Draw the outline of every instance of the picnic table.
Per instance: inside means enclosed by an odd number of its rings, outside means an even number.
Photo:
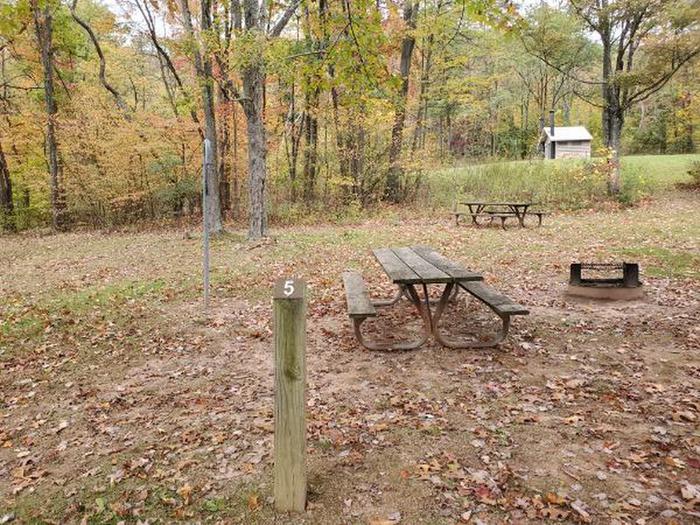
[[[382,269],[397,288],[396,296],[389,300],[371,301],[363,277],[358,272],[347,272],[343,275],[349,315],[353,322],[355,334],[359,342],[368,349],[376,350],[412,349],[422,346],[432,335],[438,343],[451,348],[460,348],[493,346],[501,342],[507,335],[512,315],[528,314],[527,310],[483,283],[483,276],[467,269],[427,246],[384,248],[373,249],[373,254]],[[501,330],[493,340],[485,342],[455,339],[445,335],[440,327],[440,320],[449,303],[455,300],[459,290],[464,290],[481,301],[494,311],[504,321]],[[377,343],[366,340],[360,328],[367,318],[377,316],[377,309],[391,307],[403,298],[410,300],[422,322],[423,333],[417,340],[400,343]],[[441,286],[442,290],[439,301],[431,301],[428,292],[428,286]]]
[[[530,208],[537,205],[537,203],[531,202],[497,202],[462,201],[456,203],[454,213],[457,226],[462,215],[469,215],[474,225],[479,225],[478,218],[485,218],[492,222],[496,219],[500,219],[502,228],[505,229],[507,219],[515,217],[521,227],[525,228],[525,218],[528,212],[538,217],[538,226],[542,225],[542,218],[546,213],[541,211],[529,212]],[[457,205],[467,206],[468,211],[461,211]]]

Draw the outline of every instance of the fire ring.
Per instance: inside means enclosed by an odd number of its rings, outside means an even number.
[[[639,279],[639,264],[623,262],[621,263],[574,263],[570,265],[570,276],[567,291],[568,295],[593,299],[610,300],[632,300],[642,298],[644,294],[642,284]],[[583,276],[584,269],[589,273],[594,273],[597,277]],[[615,276],[611,276],[611,272],[622,272]]]

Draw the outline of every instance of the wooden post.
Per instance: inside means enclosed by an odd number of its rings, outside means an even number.
[[[279,279],[275,285],[273,295],[273,307],[275,354],[275,401],[274,414],[275,422],[274,445],[274,494],[275,506],[278,511],[304,511],[306,502],[306,476],[305,465],[306,451],[305,396],[306,370],[305,357],[306,335],[306,286],[304,281],[296,279]]]

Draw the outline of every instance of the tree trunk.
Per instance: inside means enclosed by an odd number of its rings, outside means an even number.
[[[612,44],[606,23],[601,32],[603,47],[603,103],[602,118],[603,140],[605,147],[609,149],[610,158],[608,190],[611,195],[619,194],[621,187],[620,161],[619,157],[624,114],[620,105],[619,94],[619,87],[615,85],[612,60]]]
[[[410,66],[415,45],[415,37],[413,32],[415,28],[419,2],[412,0],[405,0],[403,18],[407,26],[407,32],[402,40],[400,65],[401,87],[397,97],[394,121],[392,129],[391,142],[389,153],[389,170],[386,187],[386,197],[393,202],[401,201],[401,180],[402,169],[400,161],[403,139],[403,134],[406,112],[406,107],[409,85]]]
[[[255,63],[242,69],[243,98],[241,101],[247,120],[249,184],[249,228],[248,235],[249,239],[258,239],[264,237],[267,233],[266,186],[266,156],[267,152],[266,135],[263,112],[263,89],[265,77],[261,64]]]
[[[305,124],[305,138],[304,161],[303,171],[304,183],[304,199],[306,203],[310,203],[314,196],[317,176],[318,144],[318,120],[317,116],[319,97],[319,89],[314,89],[311,93],[307,95],[306,103]]]
[[[621,178],[620,154],[621,140],[621,136],[624,120],[623,112],[618,107],[604,111],[605,124],[604,129],[606,130],[605,137],[605,145],[610,151],[610,167],[608,185],[608,190],[611,195],[619,195],[622,183]]]
[[[201,86],[201,96],[205,123],[204,138],[209,140],[212,160],[207,175],[207,222],[211,233],[216,234],[223,232],[221,217],[221,205],[219,189],[218,162],[218,142],[214,104],[213,82],[211,57],[206,45],[206,38],[203,38],[202,48],[196,45],[194,51],[195,70]],[[201,28],[203,33],[207,33],[211,28],[211,7],[210,0],[201,0]],[[195,38],[191,15],[188,4],[188,0],[180,0],[180,4],[184,25],[189,37],[193,39]]]
[[[323,82],[321,64],[314,61],[309,73],[305,74],[303,82],[305,94],[305,110],[303,127],[304,131],[303,188],[303,199],[309,205],[314,198],[318,169],[318,115],[321,90],[319,86]],[[325,0],[318,0],[318,11],[321,34],[317,36],[312,32],[309,5],[305,5],[303,29],[306,45],[313,49],[325,49],[328,45],[327,16],[327,5]]]
[[[432,48],[434,40],[434,36],[431,32],[427,40],[427,48],[422,56],[421,66],[420,87],[418,102],[418,107],[416,123],[411,149],[411,153],[414,154],[419,145],[424,132],[424,124],[427,119],[427,88],[430,80],[430,76],[432,61]]]
[[[232,168],[231,172],[232,186],[232,198],[231,209],[233,218],[238,220],[241,211],[239,181],[239,151],[237,107],[234,103],[232,107],[233,143]]]
[[[14,215],[13,194],[9,170],[1,143],[0,144],[0,229],[4,229],[15,232],[16,226]]]
[[[303,128],[306,122],[305,116],[302,116],[301,124],[297,126],[296,87],[296,82],[292,81],[289,93],[289,105],[284,126],[284,139],[287,164],[291,190],[290,195],[290,200],[296,203],[298,194],[298,167],[299,147],[303,132]]]
[[[213,78],[211,57],[205,43],[199,59],[200,64],[197,69],[202,83],[202,97],[205,125],[205,139],[208,139],[212,149],[211,156],[212,161],[207,176],[209,201],[207,208],[208,216],[207,221],[211,233],[216,234],[223,232],[218,167],[218,139],[216,125],[216,119],[214,107]],[[201,25],[203,33],[207,33],[211,28],[211,9],[210,0],[201,0]],[[198,49],[195,53],[195,62],[200,54]]]
[[[229,210],[231,201],[230,196],[231,191],[230,184],[230,170],[231,164],[229,160],[230,144],[230,139],[228,115],[230,110],[230,101],[228,93],[224,87],[219,86],[218,93],[218,101],[222,116],[221,121],[218,154],[219,152],[219,165],[218,169],[219,177],[219,184],[220,204],[222,212],[222,218],[225,218],[225,211]]]
[[[240,76],[243,87],[243,96],[240,100],[247,119],[249,171],[249,239],[258,239],[267,235],[266,184],[266,160],[267,148],[264,118],[265,64],[263,56],[249,57],[247,64],[242,67]],[[259,35],[273,38],[278,37],[291,18],[301,0],[292,1],[273,26],[268,29],[269,6],[264,1],[261,6],[258,0],[244,0],[242,5],[246,31],[249,36],[257,39]]]
[[[45,149],[50,179],[50,196],[52,211],[52,225],[55,230],[63,230],[67,227],[66,214],[66,208],[62,185],[62,168],[59,162],[58,145],[56,130],[56,116],[58,111],[54,92],[54,64],[52,14],[48,3],[40,8],[36,0],[32,0],[32,9],[37,40],[40,50],[40,55],[43,73],[44,94],[46,117],[46,126]]]

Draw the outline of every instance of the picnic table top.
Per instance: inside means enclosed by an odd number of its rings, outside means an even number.
[[[460,201],[460,204],[469,205],[477,205],[500,206],[531,206],[537,204],[533,202],[495,202],[473,201]]]
[[[416,284],[447,283],[463,281],[478,281],[483,280],[482,276],[465,268],[459,264],[450,260],[428,246],[414,246],[413,247],[379,248],[373,250],[374,256],[392,281],[397,284]]]

